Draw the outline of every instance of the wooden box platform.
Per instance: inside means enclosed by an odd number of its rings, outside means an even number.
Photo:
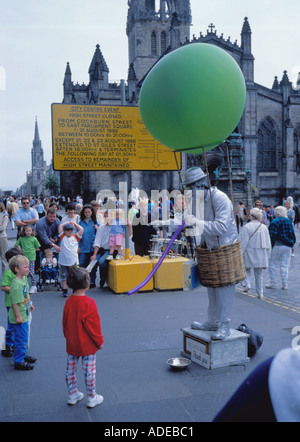
[[[247,363],[251,360],[248,356],[248,335],[233,329],[231,329],[231,335],[223,340],[211,340],[211,334],[214,332],[206,331],[200,331],[189,328],[183,328],[183,348],[182,355],[188,358],[202,366],[208,369],[212,369],[234,365]]]

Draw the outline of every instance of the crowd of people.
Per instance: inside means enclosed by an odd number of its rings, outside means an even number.
[[[133,202],[126,218],[120,202],[111,200],[111,210],[95,201],[86,204],[80,199],[64,204],[54,198],[44,205],[45,201],[22,197],[19,202],[13,196],[10,201],[0,202],[0,246],[3,275],[0,288],[5,294],[5,305],[7,312],[6,349],[1,351],[3,356],[14,357],[15,370],[32,370],[37,359],[29,355],[31,314],[34,309],[29,294],[36,292],[36,269],[44,275],[46,284],[53,284],[59,276],[62,287],[62,296],[67,298],[63,316],[63,330],[66,338],[68,358],[67,362],[66,379],[69,394],[68,403],[74,405],[83,398],[83,394],[77,390],[76,373],[79,358],[82,357],[88,396],[88,408],[101,404],[104,397],[97,395],[95,386],[96,354],[103,344],[100,319],[95,302],[85,295],[88,289],[96,286],[96,270],[100,267],[100,288],[106,284],[109,260],[121,258],[121,248],[127,220],[128,232],[134,243],[135,253],[143,256],[149,253],[151,235],[157,233],[156,227],[160,218],[159,205],[154,205],[155,211],[149,202],[142,199],[137,207]],[[239,222],[241,242],[247,276],[242,284],[246,292],[251,286],[251,269],[254,269],[255,284],[258,297],[263,298],[263,269],[269,268],[270,281],[265,286],[270,289],[275,288],[278,264],[279,264],[283,290],[288,289],[288,269],[296,241],[295,228],[299,222],[298,207],[289,196],[281,206],[264,210],[261,201],[255,201],[255,207],[248,212],[241,200],[235,214],[243,220]],[[192,215],[184,220],[189,224],[204,228],[204,235],[207,246],[213,247],[217,239],[227,243],[237,240],[235,220],[228,196],[213,188],[215,216],[210,219],[207,215],[204,221],[198,220]],[[234,294],[234,286],[208,290],[209,302],[208,319],[205,323],[193,322],[192,328],[213,330],[212,339],[225,339],[230,333],[230,315]],[[207,178],[203,173],[195,178],[193,170],[190,182],[186,181],[194,193],[202,189],[209,196]],[[6,230],[10,219],[13,229],[18,229],[15,246],[8,250]],[[213,234],[209,226],[222,226],[225,203],[229,227],[225,234],[218,230]],[[167,209],[176,217],[176,206],[182,212],[185,199],[179,198],[174,205],[169,200]],[[209,200],[205,201],[208,214]],[[61,216],[63,207],[66,213]],[[67,292],[71,287],[72,295]]]
[[[289,197],[284,200],[282,205],[275,208],[271,206],[265,209],[261,201],[257,200],[254,208],[248,212],[241,200],[236,210],[237,223],[240,227],[241,231],[241,242],[247,277],[242,283],[243,289],[247,292],[251,287],[251,269],[253,269],[255,281],[256,291],[259,299],[263,298],[263,270],[268,268],[269,278],[269,282],[264,285],[268,289],[272,289],[276,288],[278,269],[279,264],[282,287],[283,291],[288,289],[288,273],[291,259],[294,255],[294,248],[296,241],[295,228],[299,229],[300,215],[299,205],[295,204],[292,197]]]
[[[97,268],[100,268],[100,288],[104,287],[107,280],[108,262],[112,259],[120,259],[123,239],[125,235],[125,219],[121,201],[105,201],[103,208],[101,202],[93,201],[85,205],[80,195],[71,200],[62,196],[49,198],[40,196],[38,198],[9,196],[9,198],[1,198],[0,207],[0,255],[3,275],[9,264],[5,256],[8,249],[7,232],[8,223],[11,222],[11,227],[18,230],[15,247],[21,250],[29,260],[30,293],[37,292],[36,275],[40,269],[47,285],[60,278],[64,297],[68,297],[68,288],[66,283],[69,266],[76,264],[90,271],[91,288],[96,287]],[[263,269],[269,268],[270,281],[265,287],[274,288],[276,284],[277,265],[279,262],[283,289],[288,288],[288,270],[290,259],[294,256],[295,228],[299,228],[300,216],[299,206],[295,204],[292,197],[287,197],[280,207],[269,206],[264,208],[262,202],[257,199],[252,210],[247,210],[243,202],[239,202],[235,211],[236,221],[239,228],[247,275],[243,285],[245,291],[250,289],[251,267],[254,271],[258,297],[263,297]],[[135,254],[143,256],[149,254],[151,236],[157,233],[157,225],[154,220],[161,220],[161,202],[155,204],[145,200],[129,203],[128,222],[129,234],[134,244]],[[174,204],[168,200],[168,216],[174,213]],[[112,209],[107,211],[108,206]]]

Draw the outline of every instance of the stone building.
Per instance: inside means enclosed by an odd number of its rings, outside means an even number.
[[[34,138],[32,143],[31,156],[31,170],[26,173],[26,182],[16,191],[22,195],[38,195],[43,192],[44,188],[43,186],[45,178],[48,168],[44,159],[44,151],[42,147],[42,143],[40,138],[38,124],[37,120],[36,118],[34,129]]]
[[[38,195],[42,192],[43,188],[43,184],[45,176],[47,169],[46,163],[44,160],[44,152],[42,147],[42,143],[40,139],[37,118],[35,122],[35,127],[33,144],[31,152],[31,166],[32,164],[31,173],[31,194]]]
[[[212,23],[205,34],[189,37],[192,20],[190,0],[128,0],[127,31],[129,62],[127,83],[122,81],[118,84],[109,82],[109,69],[98,44],[89,68],[89,81],[87,85],[72,82],[71,68],[68,62],[65,73],[63,96],[63,103],[121,105],[138,106],[139,92],[145,77],[153,65],[167,53],[183,45],[202,43],[213,44],[227,51],[238,62],[245,78],[247,94],[245,111],[235,132],[240,134],[241,144],[235,152],[239,152],[239,166],[233,170],[233,186],[236,199],[245,199],[250,206],[252,197],[258,197],[266,204],[278,204],[284,196],[292,195],[298,201],[300,196],[300,79],[294,88],[285,70],[281,79],[276,77],[271,88],[257,84],[254,77],[254,56],[252,52],[252,31],[247,17],[241,25],[241,41],[231,41],[231,37],[219,36]],[[61,172],[61,192],[67,194],[82,194],[87,199],[95,198],[96,192],[104,188],[118,191],[118,182],[128,178],[129,188],[138,187],[148,192],[155,185],[155,189],[162,189],[165,182],[170,190],[180,187],[178,172],[128,172],[127,174],[118,172],[78,172]],[[213,178],[220,182],[220,166],[222,169],[222,146],[213,150],[208,157],[209,168]],[[199,160],[191,155],[183,155],[182,166],[184,170]]]
[[[58,172],[53,170],[52,163],[48,166],[44,158],[44,151],[42,146],[42,142],[40,138],[37,117],[35,121],[34,132],[34,138],[32,142],[31,157],[31,170],[26,173],[26,180],[24,184],[17,189],[17,193],[24,195],[33,195],[48,194],[49,192],[45,190],[45,181],[49,175],[54,175],[59,183],[60,176]]]

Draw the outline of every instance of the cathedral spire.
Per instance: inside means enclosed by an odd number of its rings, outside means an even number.
[[[38,124],[37,119],[37,115],[35,118],[35,125],[34,136],[33,145],[33,149],[38,150],[42,149],[41,148],[41,142],[39,134]]]
[[[109,72],[109,70],[105,60],[100,49],[100,45],[98,44],[97,43],[96,48],[93,58],[88,71],[91,76],[93,76],[96,72],[98,76],[99,74],[99,69],[100,71],[101,72]],[[98,67],[96,70],[95,68],[98,63]]]
[[[241,48],[243,52],[241,59],[241,65],[242,69],[246,82],[254,83],[254,58],[252,54],[252,32],[250,27],[249,22],[247,17],[245,17],[242,29],[241,36]]]
[[[252,50],[251,48],[252,44],[252,32],[249,24],[248,17],[245,17],[242,29],[241,36],[241,45],[244,53],[246,53],[251,54]]]
[[[44,160],[44,153],[42,148],[42,144],[40,138],[38,126],[37,117],[35,118],[34,139],[32,144],[31,155],[31,193],[38,194],[41,190],[41,182],[43,179],[45,167]]]
[[[278,78],[279,77],[275,76],[272,88],[272,90],[279,90],[279,86],[280,88],[279,83]]]
[[[67,64],[65,72],[63,85],[64,91],[64,95],[65,97],[64,102],[69,103],[71,102],[72,92],[73,86],[72,79],[72,75],[69,62],[67,62]]]

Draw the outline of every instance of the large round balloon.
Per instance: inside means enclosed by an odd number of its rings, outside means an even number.
[[[227,52],[213,45],[201,43],[193,43],[180,48],[163,57],[151,70],[144,81],[140,94],[140,111],[142,119],[147,129],[155,139],[164,145],[176,151],[195,153],[202,152],[202,146],[208,151],[224,141],[234,130],[239,122],[244,110],[246,94],[246,89],[243,75],[237,63]]]

